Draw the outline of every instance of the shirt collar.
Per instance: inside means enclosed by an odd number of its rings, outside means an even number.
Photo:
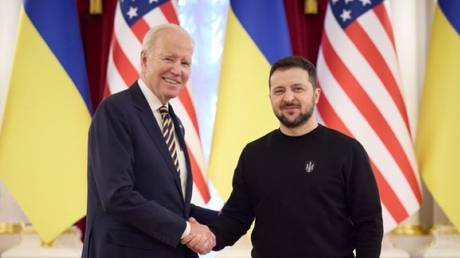
[[[150,89],[143,80],[139,78],[138,81],[138,83],[142,92],[144,95],[150,107],[153,112],[158,111],[159,108],[163,105],[158,98]],[[166,107],[170,108],[169,107],[168,104],[167,102]]]

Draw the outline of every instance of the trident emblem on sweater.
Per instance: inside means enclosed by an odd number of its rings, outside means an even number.
[[[316,164],[312,161],[308,161],[307,163],[306,161],[305,170],[308,174],[309,173],[313,172],[315,165]]]

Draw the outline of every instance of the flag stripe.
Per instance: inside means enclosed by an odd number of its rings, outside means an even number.
[[[160,8],[168,22],[171,23],[175,24],[179,24],[179,21],[176,14],[174,7],[170,1],[168,1],[161,5],[160,4]]]
[[[279,122],[271,111],[269,100],[266,74],[270,69],[270,65],[276,60],[292,54],[285,14],[283,1],[241,0],[231,0],[227,18],[227,27],[225,39],[214,131],[209,166],[209,173],[218,192],[223,199],[227,199],[231,191],[231,183],[235,165],[242,150],[247,143],[257,138],[278,126]],[[267,42],[268,46],[272,45],[276,48],[264,47],[261,42]],[[257,36],[256,30],[260,30]]]
[[[81,91],[82,87],[87,87],[87,81],[80,34],[74,1],[24,1],[24,8],[19,19],[18,36],[3,124],[0,136],[0,178],[6,185],[36,230],[43,242],[50,243],[62,232],[84,216],[86,207],[86,152],[87,134],[91,118],[90,107],[82,95],[89,90]],[[43,210],[44,200],[47,208]]]
[[[182,90],[179,96],[180,101],[184,107],[187,113],[189,118],[190,118],[193,125],[194,129],[198,134],[199,136],[199,128],[195,110],[190,94],[189,90],[190,89],[186,88]]]
[[[378,4],[380,5],[376,5],[373,11],[379,20],[381,25],[385,31],[389,38],[391,42],[391,46],[392,46],[395,52],[396,52],[395,39],[394,41],[393,29],[392,31],[390,20],[384,4]]]
[[[363,29],[358,22],[353,23],[345,30],[347,34],[352,41],[357,47],[383,83],[392,98],[400,113],[403,118],[408,131],[409,131],[409,124],[407,114],[402,97],[400,92],[396,81],[391,71],[380,52],[376,47],[368,35]]]
[[[127,57],[129,61],[133,66],[138,68],[139,62],[139,54],[141,50],[141,42],[137,38],[137,37],[125,21],[121,12],[120,4],[118,5],[116,14],[114,20],[114,30],[113,35],[119,43],[119,45],[123,47],[123,52]],[[113,52],[113,42],[110,47],[112,48],[110,52]],[[112,41],[114,40],[112,37]]]
[[[123,79],[115,66],[114,60],[113,57],[113,52],[112,50],[109,54],[108,66],[107,75],[107,85],[109,89],[103,91],[107,93],[103,95],[105,96],[109,96],[111,91],[112,92],[118,92],[124,89],[126,89],[125,83]]]
[[[397,223],[387,209],[386,206],[382,206],[382,218],[384,222],[384,232],[388,232],[389,231],[397,226]]]
[[[163,12],[159,9],[155,9],[145,15],[144,18],[144,19],[149,26],[152,27],[159,24],[168,23],[168,21]]]
[[[187,130],[185,135],[184,136],[187,143],[192,150],[199,159],[203,158],[202,154],[198,157],[198,153],[201,153],[201,147],[200,138],[197,130],[195,130],[194,126],[190,117],[187,116],[187,112],[188,112],[184,106],[178,101],[176,101],[180,103],[176,105],[175,101],[170,103],[174,103],[174,106],[176,114],[181,117],[181,120],[183,125]],[[204,165],[201,165],[200,168],[204,170]],[[204,162],[201,163],[204,164]]]
[[[131,85],[138,77],[138,73],[137,71],[129,61],[126,56],[124,51],[123,51],[118,43],[117,37],[116,39],[114,35],[113,42],[113,55],[114,63],[118,71],[126,85]]]
[[[330,41],[336,51],[336,53],[347,67],[351,67],[350,71],[357,80],[380,111],[395,134],[398,140],[402,143],[404,150],[415,170],[416,166],[416,162],[412,147],[412,140],[403,119],[390,96],[374,71],[356,47],[342,30],[337,22],[330,19],[325,19],[326,30],[334,37],[334,41]],[[384,41],[390,44],[386,37],[377,37],[372,41]],[[364,14],[364,19],[370,23],[379,23],[375,20],[367,20],[367,14]],[[383,50],[382,52],[387,54],[387,58],[396,57]],[[379,47],[379,49],[389,49],[387,48]],[[369,35],[375,36],[375,32]],[[370,27],[376,27],[372,25],[367,25]],[[384,30],[379,30],[381,34]],[[371,29],[366,30],[371,31]],[[388,52],[393,53],[393,51]]]
[[[150,27],[149,26],[144,19],[139,19],[136,23],[135,22],[131,28],[134,34],[139,42],[142,43],[143,39],[145,35],[148,31]]]
[[[381,171],[377,168],[372,160],[370,160],[372,168],[374,172],[375,177],[380,190],[379,192],[383,205],[388,209],[391,214],[398,222],[401,221],[408,216],[406,210],[403,206],[401,202],[393,190],[390,185],[382,175]],[[327,96],[323,95],[320,99],[318,105],[320,112],[321,116],[325,123],[332,126],[343,133],[351,137],[354,137],[349,130],[341,120],[327,99]]]
[[[176,98],[170,101],[173,106],[174,104],[175,112],[181,118],[183,126],[187,129],[185,136],[185,140],[187,144],[187,147],[191,161],[192,174],[194,175],[199,173],[203,174],[198,178],[193,177],[194,183],[194,187],[198,190],[200,194],[198,198],[200,202],[204,201],[205,202],[209,201],[208,194],[207,184],[200,183],[200,181],[206,181],[204,173],[201,171],[205,171],[204,160],[203,154],[201,150],[201,145],[198,132],[195,130],[190,117],[187,115],[187,111],[180,100]],[[197,199],[196,196],[192,198]]]
[[[173,106],[174,104],[175,112],[179,118],[180,117],[183,125],[187,130],[184,136],[188,147],[193,153],[196,159],[198,164],[201,171],[205,171],[204,158],[201,148],[200,136],[197,129],[196,130],[194,126],[191,117],[187,115],[189,111],[186,108],[182,103],[180,99],[177,98],[170,101]]]
[[[285,15],[284,4],[282,1],[271,1],[268,5],[265,0],[253,0],[251,1],[234,1],[231,3],[231,7],[238,20],[251,38],[263,54],[270,64],[272,64],[281,57],[287,56],[292,52],[287,28],[287,23]],[[278,35],[280,39],[273,40],[272,35]],[[272,14],[270,15],[254,15],[254,13],[259,13]]]
[[[369,38],[375,46],[377,50],[381,52],[381,56],[387,65],[397,85],[401,84],[400,83],[399,74],[399,66],[397,60],[397,55],[395,49],[393,48],[391,40],[381,25],[378,17],[377,17],[375,12],[366,12],[358,21],[362,28],[368,35]],[[398,90],[400,88],[395,88]]]
[[[398,223],[402,221],[409,216],[409,215],[405,208],[398,197],[395,193],[393,189],[383,176],[382,172],[376,167],[373,161],[371,161],[371,166],[373,170],[377,182],[381,193],[382,201],[392,216]]]
[[[81,43],[79,26],[73,21],[78,20],[76,8],[69,4],[63,5],[59,4],[59,0],[52,0],[47,8],[42,8],[38,7],[44,2],[27,0],[24,3],[24,9],[30,20],[54,54],[69,75],[85,102],[89,112],[92,112],[92,108],[88,86],[86,67],[84,60],[83,49]],[[37,8],[41,10],[40,13],[36,12]],[[65,34],[69,35],[66,37],[61,37]],[[58,24],[55,20],[59,20]]]
[[[322,75],[321,80],[329,82],[326,86],[322,85],[323,92],[323,96],[327,96],[328,99],[334,100],[333,104],[340,113],[337,113],[341,120],[355,137],[361,142],[368,153],[371,159],[379,170],[384,172],[384,176],[398,196],[407,211],[414,211],[419,205],[419,204],[407,181],[401,179],[403,176],[394,159],[385,147],[383,143],[372,129],[369,124],[343,90],[335,80],[328,67],[324,62],[322,51],[320,51],[318,62],[318,72]],[[335,128],[333,123],[331,126]],[[336,129],[341,130],[341,128]]]
[[[460,37],[460,15],[459,17],[458,12],[460,9],[460,1],[446,0],[439,0],[438,3],[439,8],[441,9],[444,16],[449,22],[450,26],[456,31],[458,37],[459,35]]]
[[[202,197],[205,202],[208,202],[210,198],[209,189],[208,191],[207,183],[203,176],[203,174],[199,172],[201,171],[194,155],[194,152],[189,149],[191,148],[187,148],[189,152],[190,162],[194,183]]]
[[[421,195],[419,187],[410,163],[394,133],[374,103],[362,89],[361,85],[356,80],[347,67],[337,55],[333,49],[327,36],[324,34],[322,43],[324,58],[329,67],[334,67],[334,71],[331,71],[334,76],[348,96],[353,102],[354,102],[361,114],[365,117],[369,124],[377,134],[386,147],[392,155],[398,166],[402,171],[406,179],[409,183],[419,202],[421,202]]]

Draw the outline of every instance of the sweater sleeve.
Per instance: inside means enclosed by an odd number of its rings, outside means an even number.
[[[254,214],[250,203],[250,199],[248,194],[248,190],[245,178],[245,168],[244,164],[245,154],[244,150],[240,157],[237,167],[235,171],[232,184],[233,188],[232,193],[222,209],[218,219],[209,226],[216,236],[217,243],[214,249],[215,251],[220,250],[226,246],[232,245],[243,235],[247,232],[254,218]]]
[[[356,258],[379,258],[383,233],[382,212],[377,185],[371,167],[367,154],[362,146],[356,142],[351,161],[347,191],[347,195],[348,205],[352,221],[355,228],[356,236]]]

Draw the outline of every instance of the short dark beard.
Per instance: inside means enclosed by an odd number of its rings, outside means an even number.
[[[312,106],[306,113],[302,113],[293,121],[289,121],[286,116],[282,115],[281,113],[279,114],[275,114],[278,119],[282,125],[283,125],[286,127],[291,129],[299,127],[307,122],[313,114],[314,110],[314,106]]]

